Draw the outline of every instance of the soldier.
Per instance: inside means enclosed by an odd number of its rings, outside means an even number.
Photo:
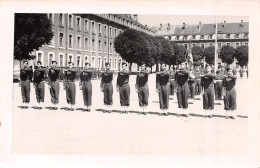
[[[212,70],[210,65],[206,65],[205,71],[205,75],[201,75],[202,77],[201,82],[203,90],[204,88],[203,101],[203,108],[205,111],[205,116],[204,114],[205,119],[207,117],[212,118],[212,114],[208,115],[207,110],[213,110],[214,108],[214,82],[215,76],[213,72],[212,74]]]
[[[222,67],[220,64],[218,67],[218,71],[216,73],[216,82],[215,87],[216,85],[215,90],[215,99],[218,100],[222,100],[222,83],[224,72],[222,71]]]
[[[148,84],[147,86],[149,73],[146,69],[146,65],[143,61],[141,64],[141,71],[137,74],[135,87],[136,89],[137,94],[138,92],[139,105],[142,109],[142,113],[138,113],[141,114],[147,115],[146,109],[148,105],[149,91]]]
[[[59,108],[55,106],[59,103],[59,92],[60,88],[59,83],[59,78],[61,73],[60,69],[55,66],[57,66],[57,62],[56,61],[52,61],[51,67],[49,68],[48,73],[48,85],[50,90],[51,100],[51,101],[54,106],[49,109],[56,110],[58,109]]]
[[[79,87],[81,91],[82,89],[84,104],[87,108],[88,109],[84,109],[81,111],[85,111],[90,112],[90,108],[92,104],[92,82],[91,82],[93,75],[94,71],[90,69],[90,64],[88,63],[86,63],[85,69],[84,69],[81,71],[79,76],[80,78]]]
[[[170,74],[167,70],[166,72],[166,65],[165,63],[161,63],[161,72],[157,73],[156,76],[156,90],[159,94],[160,109],[162,110],[162,113],[160,113],[160,116],[164,115],[167,116],[168,114],[168,112],[164,112],[169,108],[169,85],[168,85],[170,78]]]
[[[112,83],[113,77],[113,71],[110,70],[110,63],[108,62],[105,63],[106,70],[102,73],[101,78],[102,78],[101,81],[100,88],[101,86],[101,91],[104,92],[104,103],[107,107],[107,108],[104,112],[112,113],[111,112],[111,107],[113,103],[113,87]]]
[[[201,76],[201,71],[197,65],[195,65],[194,73],[195,81],[195,95],[200,95],[201,93],[201,78],[200,74]]]
[[[75,80],[77,71],[74,67],[74,63],[72,62],[67,63],[69,64],[69,68],[64,70],[64,89],[66,89],[66,95],[67,103],[71,105],[71,109],[70,107],[69,110],[74,111],[74,110],[73,106],[75,105],[75,101],[76,91]]]
[[[190,90],[190,98],[193,99],[194,99],[195,93],[195,81],[194,70],[193,68],[190,72],[189,79],[188,77],[188,82]]]
[[[31,68],[29,67],[28,66],[28,62],[29,61],[25,60],[23,62],[23,68],[20,69],[20,79],[19,86],[21,87],[21,91],[22,97],[23,106],[20,107],[24,109],[27,108],[29,107],[24,104],[28,104],[30,101],[30,83],[32,80],[33,72]]]
[[[231,118],[231,119],[235,119],[234,112],[235,109],[236,111],[236,88],[235,90],[236,81],[237,77],[232,73],[232,69],[231,68],[227,68],[227,75],[225,75],[223,81],[224,99],[224,109],[226,110],[227,114],[226,119]],[[228,115],[229,111],[231,111],[231,116]]]
[[[176,85],[175,87],[176,83],[174,79],[175,75],[175,71],[173,66],[171,66],[170,69],[170,95],[173,96],[174,96],[175,89]]]
[[[129,107],[130,96],[130,92],[129,79],[130,72],[127,68],[127,65],[124,61],[122,64],[122,71],[118,72],[117,85],[117,91],[119,91],[120,99],[120,104],[124,109],[124,110],[120,112],[128,114],[127,107]]]
[[[40,105],[41,102],[44,102],[45,90],[44,80],[46,76],[46,68],[42,67],[42,65],[41,61],[37,61],[37,66],[35,68],[33,81],[33,85],[35,89],[36,97],[38,104],[39,102],[39,107],[36,108],[38,109],[42,109],[42,107]]]
[[[189,89],[188,81],[189,75],[190,72],[188,70],[184,69],[184,65],[181,65],[181,69],[176,71],[175,79],[177,83],[177,91],[178,107],[180,110],[179,114],[178,112],[178,118],[181,115],[185,115],[183,116],[188,117],[188,114],[185,114],[183,110],[188,108],[188,103]]]

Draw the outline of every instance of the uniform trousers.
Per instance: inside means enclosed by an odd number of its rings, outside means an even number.
[[[30,80],[24,80],[26,81],[21,81],[21,90],[23,103],[29,103],[30,101]]]
[[[188,107],[188,100],[189,92],[190,92],[188,83],[183,84],[185,85],[178,85],[177,90],[178,107],[179,108],[187,109]]]
[[[44,81],[42,81],[38,83],[35,83],[35,90],[37,102],[44,102],[45,90],[45,88]]]

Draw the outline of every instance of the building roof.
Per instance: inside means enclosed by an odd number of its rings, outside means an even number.
[[[215,34],[215,24],[213,23],[211,24],[193,24],[173,25],[165,24],[167,25],[162,25],[159,27],[154,27],[152,28],[156,31],[156,35],[159,36],[167,35],[172,36],[178,36],[197,35],[211,35]],[[240,22],[236,23],[219,23],[217,24],[218,30],[218,34],[232,34],[245,33],[249,33],[249,23],[247,22]],[[241,25],[242,23],[242,27]]]

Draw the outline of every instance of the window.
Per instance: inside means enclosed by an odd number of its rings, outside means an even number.
[[[235,36],[235,38],[239,38],[239,34],[235,34],[234,38]]]
[[[112,53],[112,43],[110,43],[109,46],[109,53]]]
[[[218,49],[221,49],[222,46],[221,43],[218,43]]]
[[[59,14],[59,26],[63,27],[64,25],[64,21],[63,14]]]
[[[113,67],[112,64],[112,58],[110,56],[109,60],[110,66]]]
[[[109,37],[112,37],[112,29],[113,28],[109,27]]]
[[[204,35],[201,35],[201,39],[204,39]]]
[[[73,62],[73,55],[70,54],[69,57],[68,62]]]
[[[92,22],[91,24],[91,28],[92,34],[95,34],[95,22]]]
[[[101,51],[101,40],[99,40],[98,45],[98,50]]]
[[[92,39],[92,49],[94,52],[95,48],[95,41],[96,40]]]
[[[123,33],[121,32],[123,31],[119,30],[119,34]]]
[[[60,54],[59,57],[59,66],[62,67],[64,66],[64,61],[63,58],[64,60],[64,55],[62,54]]]
[[[92,56],[91,64],[93,68],[94,67],[95,69],[95,56]]]
[[[230,38],[230,34],[227,34],[226,37],[228,40]]]
[[[101,34],[101,24],[99,22],[98,27],[98,32],[100,36]]]
[[[107,27],[108,26],[104,25],[104,36],[107,36]]]
[[[86,67],[86,65],[89,61],[88,56],[85,56],[84,60],[84,64]]]
[[[193,47],[197,45],[195,44],[193,44]]]
[[[73,43],[72,45],[73,41],[73,35],[69,34],[69,41],[68,39],[69,44],[69,48],[73,48]]]
[[[236,48],[240,47],[239,46],[239,43],[236,43]]]
[[[73,15],[69,14],[68,17],[69,15],[68,19],[69,19],[68,23],[68,27],[71,28],[73,28]]]
[[[230,43],[226,43],[228,44],[226,45],[230,47]]]
[[[77,67],[80,67],[81,60],[81,56],[77,56],[77,65],[76,63]]]
[[[43,58],[43,52],[37,51],[36,54],[36,59],[37,61],[41,61],[42,63],[42,65],[44,65]]]
[[[54,36],[53,36],[51,40],[50,45],[53,46],[55,45],[55,39],[54,41],[55,37],[55,32],[53,31]]]
[[[104,41],[104,51],[107,51],[107,43],[108,42]]]
[[[105,63],[107,62],[107,57],[104,57],[104,62],[103,66],[105,67]]]
[[[77,25],[76,23],[77,27],[77,30],[81,30],[81,19],[78,15],[77,17]]]
[[[48,53],[48,66],[51,66],[51,64],[54,59],[54,53]]]
[[[117,35],[117,29],[115,27],[114,32],[115,38]]]
[[[187,51],[188,47],[187,44],[184,44],[184,46],[186,49]]]
[[[84,41],[84,50],[88,50],[88,38],[85,38]]]
[[[54,14],[50,13],[49,12],[48,17],[52,24],[54,24]]]
[[[77,36],[77,49],[81,49],[81,37],[79,36]]]
[[[62,47],[64,46],[63,43],[64,45],[63,41],[63,37],[64,39],[63,33],[59,33],[59,46]]]
[[[98,68],[101,69],[102,68],[102,64],[101,57],[99,57],[98,60]]]
[[[117,60],[118,59],[114,58],[114,69],[117,69]]]
[[[89,28],[88,30],[88,20],[86,18],[84,21],[84,31],[87,32],[88,32]]]
[[[210,42],[210,46],[213,46],[212,42],[211,44]]]
[[[204,49],[204,44],[201,44],[201,48]]]
[[[248,46],[248,43],[246,41],[245,45]]]

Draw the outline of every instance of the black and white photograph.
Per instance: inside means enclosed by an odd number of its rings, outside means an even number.
[[[82,10],[60,11],[39,10],[39,12],[19,11],[9,14],[13,20],[11,31],[13,40],[9,48],[12,67],[9,67],[12,75],[9,82],[11,103],[8,112],[10,117],[9,152],[18,159],[17,163],[5,160],[0,167],[16,167],[20,159],[27,156],[66,156],[62,163],[69,163],[69,156],[80,156],[82,160],[86,156],[87,167],[255,167],[247,160],[233,159],[247,157],[251,152],[255,158],[260,155],[251,151],[250,145],[258,145],[258,139],[250,140],[253,131],[251,119],[258,119],[259,111],[258,106],[252,107],[257,98],[259,90],[251,91],[260,84],[254,66],[257,55],[249,51],[255,42],[252,32],[249,14],[233,14],[214,13],[210,14],[168,13],[144,13],[136,11],[115,12],[98,10],[94,12],[87,11]],[[128,165],[129,160],[125,157],[117,165],[116,160],[127,156],[139,161]],[[84,163],[79,164],[75,161],[66,167],[83,167]],[[200,157],[201,162],[187,161],[191,157]],[[22,167],[35,167],[36,163],[24,163]],[[100,156],[101,162],[108,161],[109,165],[90,158]],[[112,156],[116,157],[113,164],[107,160]],[[0,120],[0,128],[5,124],[4,120]],[[48,160],[57,164],[53,167],[60,167],[56,161]],[[163,159],[175,161],[175,165]],[[2,64],[5,65],[5,59],[1,57]],[[48,167],[47,161],[43,167]],[[153,164],[148,160],[155,160]]]

